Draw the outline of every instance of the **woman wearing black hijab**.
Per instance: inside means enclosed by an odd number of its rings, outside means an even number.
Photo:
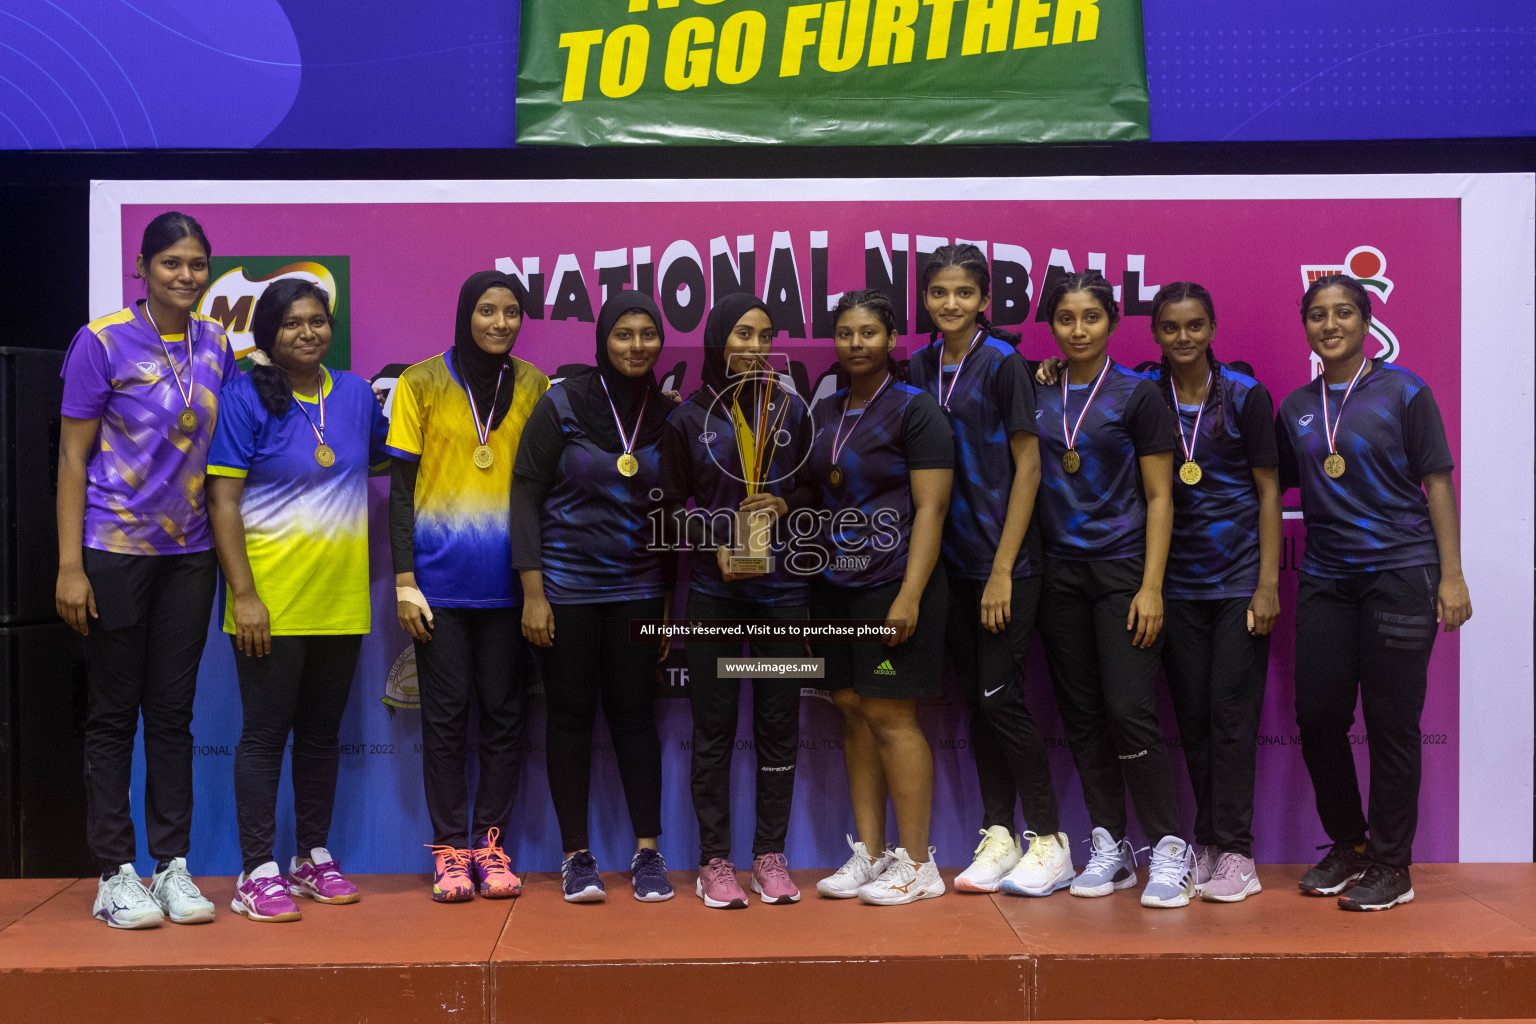
[[[521,440],[513,485],[513,567],[520,573],[524,599],[522,633],[541,650],[548,713],[546,766],[565,853],[562,869],[565,898],[574,903],[606,898],[588,840],[592,729],[600,701],[611,734],[637,845],[631,865],[635,899],[654,903],[674,895],[656,841],[660,833],[661,757],[652,702],[656,647],[630,640],[630,619],[664,619],[669,590],[658,538],[652,537],[660,463],[660,439],[673,403],[660,391],[653,370],[663,343],[663,318],[653,300],[627,289],[607,299],[597,319],[595,366],[568,377],[539,400]]]
[[[492,270],[471,275],[459,293],[453,348],[405,370],[393,392],[388,447],[394,457],[389,515],[399,623],[414,637],[421,699],[426,801],[432,825],[436,875],[431,898],[440,902],[516,895],[521,887],[498,840],[509,821],[519,780],[524,698],[523,647],[517,629],[520,589],[513,584],[508,528],[512,466],[524,425],[549,381],[535,366],[509,355],[522,324],[520,293],[513,279]],[[479,780],[471,816],[465,771],[470,704],[479,708]]]
[[[740,528],[766,530],[789,510],[783,496],[791,491],[810,441],[808,408],[766,358],[775,332],[765,303],[748,293],[725,295],[710,312],[704,334],[703,386],[671,414],[663,436],[661,488],[668,512],[688,539],[690,586],[687,613],[690,620],[805,619],[808,597],[806,580],[789,572],[779,551],[769,573],[750,577],[730,573],[730,549],[743,547]],[[730,773],[737,728],[740,679],[717,677],[717,659],[742,656],[742,643],[691,640],[685,646],[693,717],[691,791],[700,830],[700,868],[695,892],[709,908],[745,908],[748,902],[731,861]],[[756,760],[756,825],[750,886],[765,903],[794,903],[800,894],[789,875],[784,854],[798,744],[800,681],[769,677],[752,680],[753,731]],[[750,650],[754,657],[803,657],[804,643],[754,643]]]

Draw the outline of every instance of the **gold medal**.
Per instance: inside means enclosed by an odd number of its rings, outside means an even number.
[[[839,468],[834,466],[831,470],[829,476],[829,480],[832,486],[836,487],[841,485],[843,478],[843,473]]]
[[[1344,458],[1336,453],[1331,453],[1323,461],[1324,472],[1329,478],[1338,479],[1345,473],[1346,465]]]
[[[333,466],[335,462],[335,453],[327,444],[321,443],[316,448],[314,452],[314,457],[318,465],[324,468],[329,468]]]
[[[494,455],[492,450],[487,444],[480,444],[474,449],[473,458],[474,465],[478,468],[483,470],[492,467],[494,460]]]
[[[184,407],[178,415],[177,422],[178,428],[184,433],[190,434],[196,431],[199,425],[199,418],[197,412],[190,407]]]
[[[1198,463],[1191,459],[1182,464],[1179,471],[1179,477],[1184,484],[1191,486],[1198,484],[1202,480],[1203,472]]]
[[[1081,456],[1073,449],[1068,449],[1064,454],[1062,458],[1062,464],[1065,471],[1070,474],[1074,474],[1078,472],[1081,466]]]
[[[638,473],[640,467],[638,460],[633,454],[626,452],[617,459],[617,467],[620,473],[626,477],[632,477]]]

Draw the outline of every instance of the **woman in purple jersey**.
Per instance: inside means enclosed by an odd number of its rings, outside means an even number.
[[[192,808],[192,711],[198,669],[211,613],[217,569],[204,502],[206,462],[222,385],[237,374],[234,357],[220,324],[193,311],[208,280],[210,247],[199,223],[181,212],[167,212],[148,224],[136,263],[147,298],[81,328],[65,357],[57,499],[59,565],[55,604],[61,617],[89,640],[90,662],[86,734],[87,838],[103,872],[93,914],[115,928],[212,921],[215,907],[194,886],[186,867]],[[134,870],[136,847],[129,792],[135,736],[142,713],[146,774],[145,815],[150,855],[158,864],[148,891]]]
[[[1070,884],[1074,874],[1066,836],[1059,832],[1059,812],[1044,740],[1025,702],[1024,667],[1039,603],[1043,567],[1038,528],[1032,523],[1040,472],[1034,391],[1023,359],[1014,348],[1021,336],[995,327],[987,320],[991,275],[985,255],[975,244],[956,244],[936,249],[921,273],[923,302],[936,327],[928,345],[914,354],[910,366],[911,384],[937,397],[955,432],[957,469],[942,550],[951,595],[945,640],[971,708],[971,742],[982,799],[982,838],[971,865],[955,879],[958,891],[1047,895]],[[1021,841],[1015,828],[1015,803],[1021,803],[1028,830]]]
[[[1264,694],[1271,628],[1279,612],[1278,588],[1281,517],[1272,401],[1262,383],[1217,361],[1211,343],[1217,325],[1210,293],[1197,283],[1178,282],[1162,287],[1152,300],[1152,335],[1163,351],[1157,382],[1179,428],[1181,466],[1173,486],[1174,526],[1164,584],[1166,636],[1163,663],[1179,722],[1185,758],[1195,795],[1196,886],[1207,901],[1238,902],[1261,889],[1251,851],[1256,740]]]
[[[820,895],[889,906],[942,895],[945,889],[928,843],[933,781],[931,751],[917,720],[918,700],[939,693],[947,587],[939,558],[943,524],[953,478],[953,433],[932,395],[896,380],[890,354],[897,337],[895,312],[886,296],[870,290],[844,294],[834,313],[836,354],[851,384],[820,402],[814,411],[809,486],[798,489],[790,505],[800,517],[813,506],[829,517],[821,534],[827,565],[811,586],[812,619],[882,621],[892,632],[882,645],[869,642],[812,644],[813,654],[824,659],[826,684],[843,718],[843,749],[858,840],[848,839],[854,853],[838,871],[817,883]],[[894,806],[900,843],[893,851],[884,844],[888,796]]]
[[[718,300],[705,323],[703,385],[670,415],[662,440],[660,485],[667,510],[689,552],[690,578],[687,612],[689,620],[805,619],[807,600],[805,579],[790,574],[779,551],[767,574],[748,576],[731,572],[731,548],[741,546],[740,525],[766,533],[788,510],[785,498],[801,470],[810,437],[806,408],[768,361],[775,331],[765,303],[749,293],[735,293]],[[718,677],[717,660],[742,656],[743,643],[694,640],[685,645],[692,712],[691,791],[700,830],[700,869],[695,891],[707,907],[739,909],[749,904],[731,861],[730,793],[732,752],[736,741],[741,679]],[[756,818],[750,886],[766,904],[797,903],[801,894],[789,875],[784,851],[794,785],[799,733],[800,680],[762,676],[752,679],[752,725],[756,766]],[[753,642],[749,646],[754,658],[793,658],[804,656],[804,642]]]
[[[1060,711],[1093,827],[1091,860],[1070,886],[1072,895],[1097,898],[1137,884],[1133,848],[1126,836],[1125,794],[1128,788],[1141,825],[1153,845],[1149,877],[1140,902],[1152,908],[1186,907],[1193,892],[1193,854],[1183,838],[1167,754],[1153,699],[1163,620],[1163,581],[1172,526],[1172,477],[1176,430],[1156,385],[1111,360],[1106,347],[1120,317],[1112,288],[1098,273],[1066,275],[1041,303],[1066,363],[1061,383],[1038,388],[1042,482],[1039,505],[1046,559],[1039,625]]]
[[[1302,299],[1301,314],[1309,346],[1322,362],[1322,375],[1283,399],[1277,418],[1281,487],[1299,486],[1308,535],[1298,585],[1295,679],[1298,727],[1321,821],[1333,846],[1323,860],[1305,873],[1298,885],[1307,895],[1336,895],[1345,910],[1384,910],[1415,898],[1409,873],[1422,769],[1420,718],[1427,690],[1427,669],[1438,622],[1450,633],[1472,617],[1469,591],[1462,573],[1453,461],[1438,408],[1427,384],[1406,369],[1363,353],[1372,313],[1369,296],[1357,279],[1331,274],[1313,282]],[[1368,812],[1363,812],[1349,735],[1358,699],[1369,735],[1370,785]]]

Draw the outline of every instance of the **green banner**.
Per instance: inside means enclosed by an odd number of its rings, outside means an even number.
[[[843,0],[812,4],[765,0],[534,0],[523,5],[517,100],[517,143],[596,146],[633,143],[679,145],[766,143],[807,145],[888,145],[1148,139],[1147,89],[1140,0]]]

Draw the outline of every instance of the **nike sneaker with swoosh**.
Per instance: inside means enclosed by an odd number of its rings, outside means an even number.
[[[1206,901],[1230,903],[1243,901],[1250,895],[1263,891],[1258,877],[1255,863],[1252,858],[1238,853],[1227,851],[1220,854],[1210,879],[1199,887],[1199,895]]]
[[[914,862],[904,848],[897,848],[890,853],[885,869],[880,876],[860,887],[858,897],[861,902],[873,905],[899,905],[944,895],[945,886],[934,860],[935,848],[930,847],[928,860],[920,864]]]

